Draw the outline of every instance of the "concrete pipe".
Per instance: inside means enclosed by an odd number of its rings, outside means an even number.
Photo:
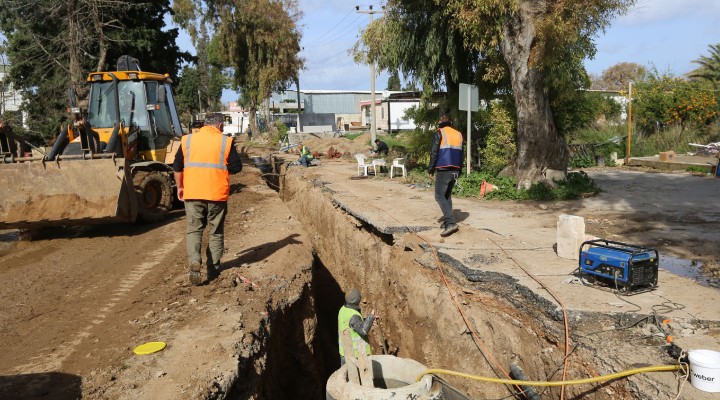
[[[426,375],[420,381],[416,382],[417,377],[428,368],[413,360],[400,358],[389,355],[374,355],[370,357],[372,364],[374,380],[374,387],[365,387],[348,381],[347,367],[343,366],[332,374],[328,380],[326,388],[326,400],[388,400],[405,399],[430,400],[443,399],[441,385],[433,381],[432,376]]]

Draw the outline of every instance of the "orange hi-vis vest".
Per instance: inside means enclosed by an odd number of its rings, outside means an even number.
[[[441,138],[438,154],[438,158],[435,167],[437,169],[462,169],[462,155],[463,141],[462,134],[458,131],[451,127],[447,126],[448,127],[440,128]]]
[[[220,132],[217,128],[210,126],[205,126],[195,133],[184,136],[181,143],[184,159],[183,181],[184,185],[184,199],[191,200],[228,201],[229,196],[229,174],[227,168],[227,162],[232,145],[232,140]]]

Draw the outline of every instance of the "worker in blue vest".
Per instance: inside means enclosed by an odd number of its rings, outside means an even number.
[[[338,316],[339,349],[341,361],[341,366],[345,364],[345,354],[342,343],[342,335],[345,330],[349,330],[354,351],[354,356],[358,358],[359,350],[364,351],[367,356],[371,354],[370,346],[368,343],[368,334],[377,317],[374,310],[363,320],[360,310],[361,295],[357,289],[353,289],[345,295],[345,304],[340,310]],[[360,349],[361,341],[365,341],[364,348]]]
[[[463,138],[461,133],[452,127],[449,115],[445,114],[440,117],[438,129],[433,136],[428,172],[431,179],[435,179],[435,199],[443,214],[443,220],[441,224],[441,236],[446,237],[458,231],[459,227],[454,218],[452,211],[452,191],[462,167],[462,158]]]

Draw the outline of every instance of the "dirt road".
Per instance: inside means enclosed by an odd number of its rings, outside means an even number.
[[[696,278],[720,287],[720,229],[720,208],[717,203],[720,198],[720,179],[712,177],[701,177],[683,173],[660,173],[650,170],[641,171],[614,169],[595,169],[588,172],[602,190],[598,196],[584,199],[576,210],[577,214],[585,217],[589,233],[606,239],[627,241],[657,248],[661,254],[703,263],[704,267],[700,271],[690,262],[679,262],[669,259],[665,260],[666,267],[686,276]]]
[[[184,210],[175,210],[171,219],[162,224],[132,226],[124,225],[47,229],[35,234],[30,241],[6,243],[0,259],[0,279],[4,285],[0,305],[0,398],[47,399],[104,399],[127,398],[148,399],[207,398],[220,397],[232,391],[242,392],[260,381],[253,362],[262,362],[266,338],[254,335],[283,304],[293,304],[308,287],[302,271],[312,265],[312,253],[302,229],[273,191],[267,188],[256,169],[246,166],[245,171],[232,179],[230,210],[226,224],[226,253],[220,278],[205,286],[195,287],[188,284],[184,240]],[[132,354],[133,347],[149,341],[165,341],[169,346],[157,355],[139,356]],[[246,387],[236,384],[240,374],[247,374]],[[238,360],[246,360],[242,372]]]

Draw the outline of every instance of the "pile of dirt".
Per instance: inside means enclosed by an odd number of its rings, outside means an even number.
[[[303,141],[303,144],[313,151],[318,151],[323,158],[326,155],[331,146],[334,150],[344,154],[348,153],[351,155],[359,153],[367,153],[371,148],[370,143],[371,137],[371,133],[365,133],[353,139],[352,140],[344,137],[334,138],[313,138]]]

